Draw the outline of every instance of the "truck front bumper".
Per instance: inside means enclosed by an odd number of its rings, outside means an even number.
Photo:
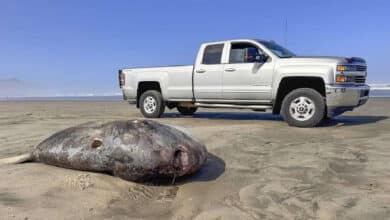
[[[327,115],[329,117],[333,117],[341,114],[346,111],[350,111],[357,107],[366,103],[369,97],[370,86],[366,85],[358,85],[360,86],[352,85],[326,85],[326,93]]]

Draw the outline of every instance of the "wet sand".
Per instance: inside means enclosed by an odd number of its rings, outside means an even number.
[[[265,113],[221,109],[211,110],[202,109],[193,117],[183,117],[174,111],[169,111],[158,121],[184,127],[205,144],[211,154],[206,164],[200,172],[190,177],[178,180],[175,185],[137,184],[104,174],[76,171],[35,163],[0,166],[0,219],[272,219],[390,219],[390,99],[372,99],[364,106],[328,122],[317,128],[291,128],[278,117]],[[73,101],[31,101],[27,102],[0,102],[0,158],[26,153],[42,140],[58,130],[85,122],[99,120],[105,121],[143,118],[138,110],[124,102],[112,101],[91,102]]]

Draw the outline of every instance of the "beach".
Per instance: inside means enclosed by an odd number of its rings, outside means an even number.
[[[314,128],[302,128],[290,127],[278,116],[246,110],[212,109],[201,109],[192,117],[183,117],[174,110],[167,110],[160,122],[182,127],[205,144],[210,154],[206,163],[198,173],[189,177],[178,179],[175,184],[160,185],[152,183],[141,184],[130,182],[105,174],[79,171],[60,168],[38,163],[26,163],[15,165],[0,165],[0,219],[187,219],[377,219],[390,219],[390,98],[371,98],[365,105]],[[89,121],[107,121],[143,118],[138,108],[123,101],[106,100],[102,101],[4,101],[0,102],[0,158],[18,155],[31,151],[35,145],[59,130]]]

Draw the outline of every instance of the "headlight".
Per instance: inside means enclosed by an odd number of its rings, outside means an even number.
[[[341,74],[337,74],[336,77],[336,82],[340,83],[344,83],[347,82],[347,76]]]
[[[336,71],[337,69],[338,72],[342,72],[351,70],[350,66],[351,67],[352,66],[342,65],[337,65]]]
[[[337,65],[336,70],[339,72],[357,71],[365,71],[367,70],[367,66],[361,65]]]

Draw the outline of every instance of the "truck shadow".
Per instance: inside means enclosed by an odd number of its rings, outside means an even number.
[[[176,180],[177,184],[183,184],[189,182],[204,182],[211,181],[215,180],[225,172],[225,162],[219,157],[213,154],[209,153],[209,154],[205,163],[200,169],[199,171],[192,175],[183,177]]]
[[[196,173],[186,176],[176,178],[173,183],[173,179],[161,178],[163,179],[156,179],[144,182],[143,184],[146,185],[158,185],[162,186],[167,185],[183,185],[187,183],[194,182],[206,182],[215,180],[222,175],[225,171],[225,162],[219,157],[213,154],[209,153],[206,161],[203,165]]]
[[[208,119],[225,120],[266,120],[279,121],[283,121],[282,117],[280,115],[276,115],[264,113],[238,112],[198,112],[191,116],[189,117],[196,118]],[[183,116],[178,113],[167,113],[162,116],[165,118],[176,118],[185,117],[187,116]]]
[[[359,116],[339,116],[334,118],[330,120],[326,120],[321,123],[320,127],[324,127],[341,126],[353,126],[366,124],[377,123],[377,122],[385,120],[389,118],[388,116],[375,116],[361,115]]]
[[[278,121],[283,121],[283,118],[279,115],[275,115],[268,113],[257,113],[235,112],[196,112],[191,118],[197,118],[217,120],[256,120],[263,121],[261,120]],[[382,116],[360,115],[353,116],[351,115],[343,115],[334,118],[330,120],[326,120],[321,123],[319,127],[345,126],[354,126],[358,125],[376,123],[380,121],[385,120],[389,118],[388,116]],[[189,118],[185,116],[182,116],[178,113],[168,113],[163,115],[166,118]]]

